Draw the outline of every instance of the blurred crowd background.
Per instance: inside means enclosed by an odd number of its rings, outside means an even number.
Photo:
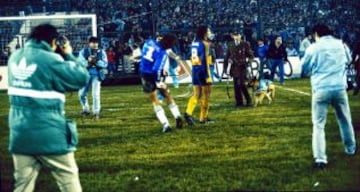
[[[222,58],[226,50],[227,42],[231,40],[231,33],[237,31],[243,34],[244,40],[250,42],[255,52],[258,39],[263,38],[266,43],[270,43],[273,37],[279,34],[283,38],[283,42],[288,46],[298,50],[301,41],[309,31],[312,25],[318,22],[324,22],[331,26],[337,37],[341,38],[351,47],[359,40],[360,14],[360,1],[350,0],[175,0],[64,0],[1,0],[0,16],[12,16],[42,14],[50,15],[60,12],[67,14],[97,14],[98,36],[102,38],[103,48],[110,49],[116,53],[116,61],[119,66],[123,60],[123,56],[128,55],[148,38],[167,32],[171,32],[177,35],[178,39],[177,49],[185,60],[189,55],[189,46],[194,37],[195,28],[200,25],[208,25],[215,34],[214,42],[217,57]],[[15,35],[20,25],[15,22],[1,22],[0,27],[1,43]],[[8,51],[4,42],[1,47],[3,57]],[[72,29],[74,33],[81,33],[81,29]],[[84,43],[78,42],[79,50]]]

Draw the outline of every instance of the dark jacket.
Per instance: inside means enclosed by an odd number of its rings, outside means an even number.
[[[241,78],[244,80],[246,79],[246,70],[248,59],[253,59],[254,55],[248,42],[243,42],[242,40],[239,45],[235,45],[235,42],[230,42],[228,46],[226,54],[224,60],[224,70],[227,70],[229,59],[233,62],[232,63],[230,70],[230,74],[232,77]]]
[[[270,59],[283,59],[285,61],[287,60],[287,56],[286,47],[282,44],[278,47],[277,48],[273,42],[272,45],[271,43],[267,52],[267,57]]]

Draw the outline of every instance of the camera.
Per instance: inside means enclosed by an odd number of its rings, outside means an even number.
[[[59,36],[56,40],[56,45],[59,47],[64,48],[66,43],[68,42],[68,39],[63,35]]]
[[[68,39],[66,37],[62,35],[62,36],[57,37],[56,39],[56,43],[57,47],[55,51],[55,53],[59,54],[60,55],[64,58],[65,58],[65,54],[64,54],[62,49],[64,49],[65,45],[68,43]]]
[[[91,49],[90,55],[89,58],[90,58],[89,63],[90,67],[96,67],[96,64],[98,60],[98,49]]]

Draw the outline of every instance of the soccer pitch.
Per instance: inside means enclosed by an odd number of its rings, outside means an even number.
[[[77,121],[80,143],[75,154],[80,171],[81,184],[84,192],[121,191],[240,191],[244,190],[257,191],[334,191],[360,190],[360,154],[350,157],[345,155],[333,109],[329,110],[326,131],[329,166],[324,170],[312,169],[311,133],[312,135],[310,83],[308,79],[285,80],[285,86],[280,86],[276,83],[276,97],[270,106],[266,101],[258,107],[235,108],[232,88],[230,84],[230,100],[226,95],[226,82],[214,84],[210,105],[210,118],[215,120],[214,124],[199,125],[191,128],[184,124],[183,129],[174,129],[169,133],[162,133],[162,128],[155,115],[150,102],[139,85],[102,87],[101,97],[102,109],[100,121],[93,121],[91,117],[83,119],[80,115],[81,109],[78,99],[77,93],[67,94],[66,111],[67,116]],[[13,170],[11,157],[7,150],[9,132],[7,123],[8,103],[7,93],[3,90],[0,94],[0,156],[1,185],[3,191],[11,191],[13,182]],[[45,167],[40,174],[35,191],[47,192],[58,191],[56,184],[49,171]],[[358,143],[360,142],[360,98],[349,93],[349,100]],[[187,91],[187,85],[182,85],[176,90],[169,85],[172,95],[180,95]],[[175,98],[182,113],[184,113],[188,98]],[[164,103],[164,108],[173,128],[175,121],[167,107]],[[194,117],[198,118],[199,111],[198,106],[194,113]]]

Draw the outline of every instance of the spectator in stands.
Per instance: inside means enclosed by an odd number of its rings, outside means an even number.
[[[316,20],[330,18],[328,22],[336,29],[341,36],[347,33],[351,35],[354,23],[359,20],[358,8],[360,2],[356,1],[345,1],[335,6],[333,1],[308,0],[304,1],[290,0],[269,0],[265,3],[261,3],[250,5],[249,0],[236,0],[216,1],[212,0],[199,2],[194,0],[190,1],[180,0],[175,2],[170,0],[150,1],[129,1],[121,0],[117,1],[103,0],[100,1],[70,0],[63,1],[57,0],[47,0],[47,4],[52,1],[54,10],[57,11],[64,11],[64,6],[66,2],[71,1],[71,10],[83,13],[92,13],[97,15],[99,29],[105,30],[104,36],[123,36],[123,34],[113,33],[117,26],[113,21],[113,15],[116,22],[120,18],[125,24],[124,31],[149,31],[151,34],[153,30],[153,20],[150,12],[154,15],[159,15],[157,22],[161,25],[156,30],[164,24],[165,30],[176,31],[176,33],[184,35],[196,27],[199,22],[213,23],[213,29],[221,31],[220,36],[234,28],[239,28],[246,29],[247,38],[255,38],[251,36],[256,28],[259,30],[260,37],[264,36],[264,39],[269,43],[269,36],[272,32],[284,35],[283,41],[293,40],[298,35],[304,35],[300,29],[311,24]],[[14,1],[14,3],[5,3],[0,11],[0,13],[11,16],[18,15],[19,11],[24,9],[22,6],[16,7],[12,6],[18,1]],[[42,0],[40,1],[32,1],[28,3],[33,9],[34,13],[42,11]],[[318,14],[319,10],[327,10],[324,17]],[[187,42],[184,47],[188,47],[193,39],[186,39]],[[188,49],[181,49],[181,54],[187,54]],[[251,46],[256,50],[256,42],[251,42]],[[12,32],[12,34],[17,33],[18,29]],[[297,41],[294,48],[298,49]],[[264,26],[264,32],[260,26]],[[320,11],[323,15],[325,11]]]
[[[295,47],[294,45],[294,41],[293,43],[292,41],[288,43],[286,47],[286,51],[288,56],[297,56],[295,57],[299,56],[298,52]]]
[[[270,80],[274,81],[274,78],[277,68],[279,69],[279,74],[278,72],[279,77],[279,81],[282,86],[284,83],[284,62],[288,60],[287,56],[286,47],[282,42],[282,40],[281,36],[277,35],[269,46],[268,53],[267,51],[267,56],[270,62],[270,66],[271,74]]]
[[[131,47],[130,47],[128,42],[125,42],[123,45],[123,52],[122,50],[123,56],[123,68],[125,73],[130,73],[132,72],[131,68],[131,64],[132,64],[130,60],[130,57],[132,53],[132,51]]]
[[[347,86],[346,65],[351,62],[351,57],[349,49],[345,47],[342,41],[334,37],[330,29],[325,25],[320,24],[313,27],[313,35],[316,42],[308,48],[301,62],[304,67],[304,74],[311,75],[312,97],[312,117],[313,127],[312,142],[313,156],[315,161],[314,166],[321,169],[325,168],[328,163],[326,152],[325,124],[328,111],[328,106],[331,105],[335,110],[336,117],[340,131],[341,136],[344,146],[344,150],[347,155],[355,155],[356,151],[356,142],[352,122],[348,98],[346,90]]]
[[[116,11],[113,16],[112,19],[113,22],[117,25],[116,30],[116,31],[120,32],[124,30],[125,26],[125,22],[121,19],[121,13],[120,11]]]
[[[356,78],[355,76],[356,84],[356,88],[355,86],[353,94],[356,95],[359,93],[360,85],[360,42],[359,39],[356,43],[355,47],[354,47],[352,59],[356,72]]]
[[[299,50],[299,54],[300,60],[304,55],[306,50],[311,44],[311,38],[312,38],[310,33],[306,35],[306,36],[301,42]]]
[[[107,49],[106,50],[106,54],[108,61],[108,65],[107,70],[108,68],[108,74],[111,76],[113,76],[114,73],[116,73],[117,69],[116,54],[114,50],[114,48],[115,47],[111,46]]]

